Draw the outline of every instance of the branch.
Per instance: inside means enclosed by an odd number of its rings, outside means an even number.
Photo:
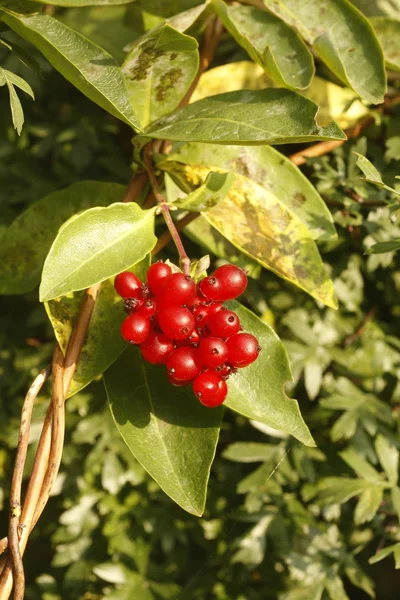
[[[151,144],[149,144],[145,147],[144,154],[144,160],[145,164],[153,191],[158,204],[162,212],[169,231],[170,235],[173,240],[178,251],[182,270],[185,275],[190,275],[191,262],[186,252],[171,215],[169,207],[161,191],[160,185],[155,175],[153,165],[151,154]]]
[[[146,185],[148,181],[148,177],[146,171],[141,171],[143,172],[132,174],[132,175],[124,195],[121,201],[125,203],[135,201],[138,197]]]
[[[154,256],[162,250],[172,239],[172,237],[169,231],[165,231],[158,239],[157,243],[152,252],[152,256]],[[175,223],[177,231],[181,232],[187,225],[200,216],[200,213],[188,213],[187,215]]]

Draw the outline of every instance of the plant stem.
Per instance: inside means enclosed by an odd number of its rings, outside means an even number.
[[[182,270],[185,275],[190,275],[191,262],[185,250],[178,231],[172,218],[169,207],[161,191],[161,189],[154,172],[153,164],[151,154],[151,144],[149,144],[145,147],[144,154],[144,160],[146,168],[153,191],[158,204],[162,212],[169,231],[172,238],[178,251]]]

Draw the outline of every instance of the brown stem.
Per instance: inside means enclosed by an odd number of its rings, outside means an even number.
[[[346,347],[357,341],[358,338],[362,336],[368,323],[373,320],[376,313],[377,308],[373,307],[364,317],[361,323],[355,332],[347,337],[344,342],[344,346]]]
[[[34,402],[43,385],[50,373],[50,367],[48,366],[37,376],[31,385],[25,398],[22,410],[18,445],[11,487],[10,498],[10,515],[8,536],[13,570],[13,575],[15,584],[14,593],[14,599],[19,600],[23,595],[25,584],[25,580],[23,564],[19,546],[19,537],[18,532],[21,513],[21,494],[23,474],[29,441],[31,420]],[[6,545],[2,544],[0,552],[5,551]]]
[[[191,262],[184,248],[183,244],[171,215],[169,207],[165,199],[162,194],[160,186],[154,172],[153,164],[151,154],[151,144],[149,144],[145,147],[144,154],[144,160],[145,164],[153,191],[158,204],[162,212],[171,236],[179,253],[180,261],[180,265],[184,274],[190,276]]]
[[[147,172],[143,171],[132,175],[124,195],[121,201],[125,203],[130,202],[134,202],[138,197],[146,185],[148,181]]]
[[[152,256],[154,256],[162,250],[172,239],[172,237],[169,231],[165,231],[158,239],[157,243],[152,252]],[[187,215],[175,223],[177,231],[180,232],[191,222],[200,216],[200,213],[188,213]]]

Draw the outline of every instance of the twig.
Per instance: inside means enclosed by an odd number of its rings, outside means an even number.
[[[151,154],[151,144],[149,144],[145,147],[144,154],[144,160],[145,164],[153,191],[158,204],[162,212],[169,231],[178,251],[180,259],[180,265],[184,274],[186,275],[190,275],[191,262],[184,248],[183,244],[171,215],[169,207],[165,199],[162,194],[160,186],[154,172]]]
[[[165,231],[158,239],[157,243],[152,252],[152,256],[154,256],[162,250],[172,239],[172,237],[169,231]],[[175,223],[177,231],[181,232],[187,225],[200,216],[200,213],[188,213],[187,215]]]
[[[18,447],[15,462],[10,495],[10,515],[8,536],[13,568],[13,575],[15,584],[14,597],[15,600],[22,598],[25,584],[24,570],[19,545],[19,541],[18,530],[20,521],[21,509],[21,494],[23,474],[29,441],[30,429],[32,413],[35,400],[43,385],[50,374],[51,369],[49,365],[36,377],[28,391],[25,398],[22,411]],[[2,552],[7,547],[2,545]]]
[[[362,321],[360,325],[355,332],[347,337],[344,342],[344,346],[346,347],[357,341],[358,338],[362,336],[368,323],[373,320],[376,313],[376,307],[373,307],[365,316]]]
[[[125,203],[135,201],[146,185],[148,181],[148,177],[147,172],[143,171],[139,173],[132,175],[124,195],[121,201]]]

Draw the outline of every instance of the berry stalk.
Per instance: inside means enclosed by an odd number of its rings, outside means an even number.
[[[190,275],[191,262],[186,252],[178,231],[173,220],[167,203],[164,197],[154,172],[152,159],[151,156],[151,144],[148,144],[144,151],[144,159],[146,170],[147,170],[151,186],[158,204],[162,212],[169,231],[172,238],[178,251],[180,262],[180,267],[185,275]]]

